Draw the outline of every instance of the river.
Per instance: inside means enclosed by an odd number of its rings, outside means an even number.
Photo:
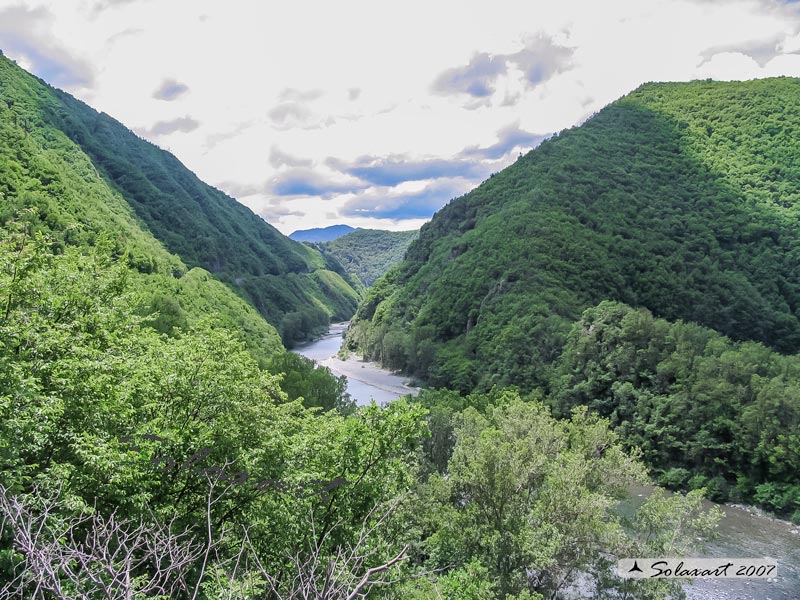
[[[327,334],[312,342],[298,346],[292,350],[330,369],[335,376],[347,376],[347,391],[358,406],[368,405],[373,398],[378,404],[384,404],[404,395],[416,395],[419,390],[407,384],[407,378],[392,373],[371,362],[352,356],[344,361],[336,356],[343,341],[343,334],[349,323],[332,323]]]
[[[685,587],[688,600],[800,600],[800,526],[778,519],[774,519],[755,508],[736,505],[718,505],[725,514],[718,527],[718,538],[709,542],[699,556],[711,558],[770,558],[777,561],[778,577],[773,581],[758,579],[696,579]],[[629,506],[635,506],[641,503],[653,488],[648,486],[632,488]],[[705,505],[710,508],[714,503],[706,501]]]
[[[800,600],[800,527],[779,519],[774,519],[753,508],[720,504],[725,515],[718,528],[719,538],[710,542],[702,553],[703,558],[774,558],[778,565],[778,577],[773,581],[754,579],[698,579],[686,586],[687,599],[692,600]],[[327,367],[336,375],[345,375],[348,379],[347,391],[359,406],[367,405],[372,398],[381,405],[406,394],[416,394],[418,390],[407,385],[405,378],[389,372],[376,364],[352,357],[344,361],[336,357],[347,323],[333,324],[326,335],[313,342],[298,347],[293,350]],[[631,488],[631,506],[640,503],[652,488]]]

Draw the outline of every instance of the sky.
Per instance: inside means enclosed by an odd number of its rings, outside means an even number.
[[[800,3],[773,0],[533,0],[321,1],[271,2],[263,0],[0,0],[0,49],[27,70],[115,118],[141,136],[174,154],[204,181],[227,192],[283,232],[337,224],[395,230],[416,229],[451,199],[464,194],[556,132],[579,124],[612,101],[648,81],[739,80],[782,75],[800,76]]]

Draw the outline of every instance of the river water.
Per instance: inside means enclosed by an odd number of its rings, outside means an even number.
[[[785,521],[771,518],[757,510],[747,507],[721,505],[724,516],[718,528],[718,539],[708,543],[701,556],[712,558],[772,558],[778,563],[778,576],[775,580],[745,579],[698,579],[686,586],[687,599],[692,600],[800,600],[800,527]],[[347,391],[360,407],[370,403],[372,398],[381,405],[406,394],[416,394],[418,389],[408,386],[405,378],[386,371],[374,363],[352,358],[343,361],[335,356],[341,346],[343,333],[348,323],[333,324],[326,335],[313,342],[298,347],[293,350],[327,367],[336,375],[345,375],[348,379]],[[642,502],[652,488],[631,488],[631,507]]]
[[[779,575],[775,580],[753,579],[696,579],[685,587],[688,600],[800,600],[800,527],[779,519],[774,519],[755,508],[735,505],[718,505],[725,514],[717,528],[718,538],[709,542],[698,556],[710,558],[770,558],[777,561]],[[631,488],[630,506],[637,506],[650,494],[651,486]],[[713,507],[714,503],[706,501],[706,507]]]
[[[343,334],[349,323],[337,323],[331,325],[327,334],[312,342],[298,346],[292,351],[315,361],[319,364],[328,368],[337,376],[347,376],[347,391],[358,406],[368,405],[373,400],[379,404],[384,404],[404,395],[416,395],[419,389],[408,385],[407,378],[392,373],[371,362],[352,357],[345,360],[339,359],[336,355],[343,341]]]

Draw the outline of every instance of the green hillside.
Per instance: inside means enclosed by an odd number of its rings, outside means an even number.
[[[694,553],[717,524],[717,511],[703,509],[699,491],[667,497],[658,488],[628,520],[616,508],[632,484],[646,482],[645,467],[622,444],[605,419],[578,409],[567,419],[557,419],[546,405],[510,389],[463,397],[454,392],[425,390],[419,398],[355,408],[344,393],[345,380],[284,349],[277,331],[261,314],[279,323],[289,340],[305,334],[355,299],[335,260],[285,240],[230,200],[199,183],[170,157],[1,59],[0,64],[0,575],[4,597],[64,600],[75,598],[345,598],[462,598],[534,600],[580,585],[594,596],[661,597],[680,595],[679,581],[625,582],[610,570],[617,557]],[[581,401],[578,373],[597,370],[578,334],[553,372],[560,409]],[[640,338],[624,317],[621,328],[608,323],[626,349]],[[669,335],[650,362],[671,364]],[[756,489],[781,503],[793,490],[786,487]],[[622,376],[629,376],[626,352],[617,361]],[[765,377],[790,369],[777,361]],[[767,442],[777,429],[764,427]],[[598,394],[610,391],[597,380]]]
[[[738,83],[706,82],[647,84],[605,108],[584,124],[556,136],[437,213],[409,249],[404,261],[371,288],[348,335],[348,346],[431,383],[467,392],[511,384],[546,394],[553,406],[566,412],[574,404],[590,404],[621,426],[629,417],[635,421],[629,441],[661,447],[664,454],[649,457],[664,476],[672,468],[688,468],[680,484],[697,472],[696,486],[717,476],[718,498],[739,493],[752,499],[754,482],[781,482],[786,507],[800,508],[800,481],[774,464],[783,460],[796,466],[798,447],[788,436],[800,411],[800,375],[774,352],[797,353],[800,342],[800,80],[783,78]],[[642,329],[626,341],[625,363],[639,365],[622,378],[613,365],[614,343],[601,339],[592,349],[590,369],[583,366],[589,358],[573,348],[582,331],[592,335],[592,324],[580,329],[583,311],[609,300],[648,310],[658,318],[699,324],[700,338],[688,344],[669,334],[658,342],[651,328]],[[718,420],[699,421],[700,431],[665,417],[678,397],[683,406],[725,406]],[[744,435],[737,410],[775,423],[776,432],[769,440]],[[722,355],[722,364],[741,362],[746,384],[724,371],[733,367],[698,359]],[[717,447],[722,456],[704,459],[702,448]],[[736,341],[759,342],[757,351],[735,345]],[[663,436],[674,436],[680,448],[670,449]],[[725,462],[741,450],[738,461]]]
[[[369,354],[396,354],[396,365],[441,383],[490,386],[502,372],[509,383],[536,384],[536,375],[517,372],[516,364],[545,365],[560,348],[565,330],[587,308],[609,298],[649,309],[658,316],[701,323],[735,339],[760,341],[780,351],[793,352],[800,348],[800,236],[796,227],[800,205],[800,80],[776,79],[740,83],[648,84],[609,106],[581,126],[554,137],[470,193],[450,203],[424,226],[402,265],[363,303],[358,316],[371,333],[381,328],[406,334],[399,350],[365,342]],[[462,350],[470,381],[449,370],[449,356]]]
[[[402,260],[410,244],[418,235],[419,231],[392,231],[359,229],[331,241],[313,244],[309,244],[323,253],[332,255],[344,268],[347,272],[356,277],[367,288]]]
[[[340,266],[307,246],[291,241],[235,200],[202,182],[170,154],[139,138],[118,122],[26,73],[4,57],[0,57],[0,105],[4,135],[1,182],[5,216],[20,207],[38,205],[45,225],[52,230],[71,228],[64,241],[80,243],[89,242],[98,231],[110,230],[120,237],[138,271],[179,270],[178,261],[191,267],[201,267],[251,301],[289,343],[307,336],[333,319],[346,319],[353,313],[358,298]]]

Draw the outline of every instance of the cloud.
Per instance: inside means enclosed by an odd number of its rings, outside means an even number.
[[[523,49],[516,53],[506,56],[506,60],[517,65],[524,74],[528,83],[535,86],[570,68],[571,60],[574,50],[554,43],[551,38],[540,35],[529,40]]]
[[[462,195],[473,186],[469,181],[457,180],[441,180],[433,182],[418,191],[405,192],[386,190],[368,192],[346,201],[340,213],[343,217],[364,217],[398,219],[428,219],[439,209],[452,199]]]
[[[518,124],[513,124],[505,127],[497,132],[498,140],[495,144],[485,147],[471,146],[462,150],[461,155],[465,157],[472,157],[490,160],[496,160],[502,158],[508,153],[516,148],[521,148],[530,149],[539,145],[543,140],[548,138],[552,134],[535,134],[524,131],[519,128]]]
[[[528,39],[523,49],[515,53],[494,55],[486,53],[476,53],[467,65],[446,70],[437,77],[432,86],[432,91],[441,95],[458,94],[466,94],[476,99],[482,99],[493,95],[496,90],[496,80],[508,71],[510,65],[514,65],[523,72],[526,81],[530,86],[535,86],[570,68],[574,50],[554,43],[552,39],[542,34]]]
[[[754,59],[748,55],[738,52],[722,52],[714,55],[709,61],[702,64],[696,71],[698,77],[702,78],[706,77],[718,80],[743,80],[755,78],[761,75],[762,70]]]
[[[224,190],[235,198],[243,198],[256,195],[271,196],[270,203],[275,206],[281,201],[278,197],[305,196],[316,196],[326,199],[338,194],[355,193],[364,189],[368,186],[358,180],[348,181],[335,181],[308,168],[293,168],[259,184],[245,184],[228,180],[216,184],[218,188]]]
[[[280,103],[269,110],[268,116],[277,129],[286,130],[294,128],[311,129],[319,128],[333,124],[335,120],[330,117],[323,119],[314,112],[308,105],[324,95],[323,90],[318,89],[302,90],[291,88],[285,88],[277,95]]]
[[[301,217],[305,214],[296,210],[292,210],[286,207],[278,205],[271,205],[266,207],[265,207],[258,210],[257,214],[267,221],[280,221],[282,217],[289,216],[296,216]]]
[[[294,102],[287,102],[278,105],[269,111],[268,115],[273,122],[278,125],[283,125],[292,121],[303,123],[308,120],[312,113],[308,108],[301,104]]]
[[[145,30],[140,28],[127,28],[114,34],[107,39],[106,42],[107,45],[112,46],[120,40],[129,37],[135,37],[143,34]]]
[[[359,182],[336,182],[308,169],[292,169],[273,178],[267,185],[265,191],[271,194],[279,196],[320,196],[324,197],[342,193],[351,193],[365,188],[366,186]]]
[[[95,3],[94,8],[98,11],[117,6],[121,6],[126,4],[130,4],[135,2],[138,0],[101,0]]]
[[[206,150],[211,149],[221,142],[234,138],[244,131],[249,127],[253,125],[254,121],[245,121],[237,124],[231,129],[211,134],[206,137],[204,146]]]
[[[178,132],[187,133],[196,129],[201,125],[198,121],[190,117],[186,116],[166,121],[159,121],[152,126],[138,131],[143,135],[158,136],[163,136]]]
[[[280,130],[287,130],[296,128],[307,129],[317,129],[329,126],[335,123],[336,119],[330,116],[325,117],[316,113],[309,107],[309,103],[319,98],[324,94],[321,90],[314,90],[302,91],[286,87],[279,95],[280,104],[273,107],[267,114],[274,127]]]
[[[231,197],[239,199],[258,194],[264,193],[265,189],[265,185],[260,185],[244,184],[233,181],[227,181],[227,180],[215,184],[215,187],[230,195]]]
[[[6,55],[20,60],[23,66],[52,85],[63,88],[87,88],[93,86],[95,73],[89,63],[73,55],[63,46],[54,42],[54,37],[50,32],[53,16],[42,7],[31,9],[20,6],[13,6],[0,10],[0,35]]]
[[[95,17],[100,13],[107,10],[126,5],[135,3],[139,0],[99,0],[93,5],[92,10]]]
[[[743,54],[753,59],[762,69],[770,60],[783,53],[792,51],[783,49],[788,45],[789,40],[784,40],[782,35],[779,35],[760,40],[754,40],[733,44],[720,45],[708,48],[701,53],[703,60],[698,66],[701,66],[711,60],[715,55],[725,53],[738,53]]]
[[[439,158],[413,159],[404,154],[392,154],[385,156],[363,156],[350,163],[333,157],[328,157],[325,162],[328,167],[376,186],[393,187],[407,182],[430,180],[459,178],[477,183],[496,169],[496,162],[517,148],[524,150],[533,149],[552,134],[536,134],[521,130],[517,122],[506,126],[497,132],[497,142],[487,147],[469,146],[452,158]]]
[[[434,158],[430,159],[413,160],[404,155],[393,154],[386,157],[367,156],[359,158],[353,163],[348,163],[332,158],[327,159],[326,164],[332,168],[375,185],[388,186],[394,186],[403,182],[432,179],[436,179],[444,177],[458,177],[474,179],[488,175],[489,171],[480,163],[459,158],[453,159]]]
[[[304,159],[293,156],[280,150],[276,146],[272,146],[269,157],[269,164],[275,168],[278,168],[282,166],[297,167],[308,167],[312,166],[313,162],[311,159]]]
[[[291,88],[286,88],[279,93],[279,100],[282,102],[309,102],[318,99],[324,94],[323,90],[317,89],[313,89],[304,91]]]
[[[780,52],[785,53],[795,53],[800,52],[800,33],[793,36],[789,36],[785,37],[782,41],[778,43],[777,48]]]
[[[362,90],[359,88],[350,88],[348,91],[348,98],[350,101],[354,101],[358,99],[360,95]]]
[[[345,202],[342,216],[399,219],[427,219],[447,201],[468,191],[498,168],[498,160],[505,158],[515,149],[531,149],[550,135],[533,134],[521,129],[517,122],[500,129],[497,133],[497,142],[487,147],[469,146],[452,158],[435,158],[413,159],[404,154],[390,154],[386,156],[362,156],[353,161],[347,161],[332,157],[326,158],[324,166],[348,177],[345,181],[335,179],[311,168],[314,164],[314,160],[295,157],[272,146],[268,161],[273,168],[291,167],[261,185],[243,184],[227,181],[217,186],[240,198],[257,195],[272,196],[274,204],[282,197],[317,197],[324,200],[348,194],[355,197],[339,199]]]
[[[502,56],[497,57],[484,53],[479,53],[474,56],[466,66],[448,69],[439,75],[432,85],[432,91],[441,94],[448,94],[465,93],[475,98],[482,98],[492,95],[494,91],[494,82],[498,76],[506,70],[506,63]]]
[[[161,84],[158,89],[154,92],[152,96],[157,99],[168,101],[174,100],[189,91],[188,86],[173,79],[165,79]]]

